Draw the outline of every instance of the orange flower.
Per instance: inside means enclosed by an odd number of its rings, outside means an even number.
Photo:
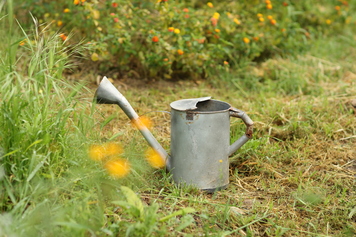
[[[96,144],[94,144],[89,147],[89,156],[92,160],[96,161],[100,161],[108,157],[115,156],[115,155],[119,155],[124,152],[123,151],[122,147],[120,145],[110,142],[112,143],[100,144],[102,145]]]
[[[255,36],[257,37],[253,37],[253,39],[254,41],[258,41],[259,39],[259,37]]]
[[[340,6],[335,6],[335,10],[340,11],[341,7],[340,9]]]
[[[200,38],[202,39],[197,39],[197,41],[199,44],[203,44],[205,42],[205,38]]]
[[[146,159],[152,167],[159,169],[159,168],[163,168],[165,165],[165,158],[160,155],[157,151],[150,147],[145,153]]]
[[[174,27],[169,27],[168,30],[169,32],[173,32],[174,31]]]
[[[178,49],[177,52],[179,55],[183,55],[184,53],[184,51],[180,49]]]
[[[216,34],[217,33],[220,33],[220,29],[215,29]]]
[[[267,3],[266,8],[270,10],[271,9],[273,8],[272,4],[268,4]]]
[[[250,39],[246,37],[243,38],[244,43],[248,44],[249,42],[250,44]]]
[[[19,44],[21,46],[25,45],[25,44],[27,40],[26,39],[22,40]]]
[[[210,2],[208,2],[207,5],[208,7],[213,8],[213,4]]]
[[[284,7],[288,6],[288,3],[287,2],[283,2],[283,6],[286,6]]]
[[[217,19],[213,17],[210,19],[212,25],[215,26],[217,25],[218,19]]]
[[[228,65],[230,64],[226,61],[224,61],[224,65]]]
[[[67,36],[63,33],[58,36],[64,41],[67,39]]]
[[[188,8],[184,8],[183,11],[184,12],[188,13],[189,11],[189,9]]]
[[[269,15],[268,14],[267,19],[272,20],[273,18],[273,16]]]
[[[62,26],[63,24],[63,22],[59,20],[58,22],[57,20],[57,26]]]
[[[120,158],[116,158],[114,159],[109,161],[105,163],[104,167],[110,175],[114,178],[122,178],[129,174],[130,170],[130,164],[128,160]]]
[[[265,3],[267,4],[271,4],[271,1],[270,0],[266,0]]]
[[[234,18],[233,21],[238,25],[242,24],[241,23],[237,18]]]
[[[271,19],[273,20],[270,20],[270,22],[272,25],[276,25],[276,23],[277,23],[275,19]]]
[[[112,7],[116,8],[117,6],[118,8],[118,3],[114,2],[113,4],[112,2]]]
[[[155,43],[159,41],[159,40],[158,36],[153,36],[152,38],[152,42],[156,42]]]
[[[72,2],[76,5],[78,5],[80,2],[80,0],[75,0]]]
[[[140,129],[147,128],[151,128],[152,126],[152,122],[148,117],[144,116],[140,116],[139,118],[135,119],[132,120],[132,124],[137,128]]]
[[[66,8],[62,11],[65,13],[69,13],[70,11],[70,9]]]

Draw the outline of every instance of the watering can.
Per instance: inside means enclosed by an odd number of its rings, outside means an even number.
[[[225,102],[211,99],[211,97],[201,97],[203,98],[184,99],[170,103],[171,111],[171,154],[169,155],[152,134],[147,127],[143,125],[139,127],[141,133],[150,145],[160,156],[166,164],[166,168],[170,172],[175,183],[180,184],[192,185],[200,189],[210,192],[223,189],[227,187],[229,183],[229,157],[249,140],[252,136],[252,132],[253,122],[246,113],[233,107],[229,104]],[[139,117],[135,111],[127,100],[106,77],[104,77],[95,93],[95,97],[98,104],[117,104],[132,121],[138,121]],[[247,128],[245,134],[230,145],[230,117],[236,117],[242,119]]]

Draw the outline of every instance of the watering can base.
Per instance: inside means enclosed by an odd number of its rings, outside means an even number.
[[[217,188],[209,189],[202,189],[202,191],[209,193],[214,193],[214,192],[223,190],[227,188],[229,184],[227,184],[225,185]]]

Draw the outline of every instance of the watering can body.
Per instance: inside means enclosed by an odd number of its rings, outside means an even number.
[[[181,100],[176,101],[170,104],[171,108],[171,155],[168,154],[145,126],[140,126],[139,130],[149,144],[160,156],[166,164],[167,170],[172,173],[174,183],[192,185],[200,189],[211,192],[225,188],[229,183],[229,157],[252,137],[252,129],[253,123],[246,113],[232,107],[226,102],[211,99],[211,97],[198,98]],[[126,99],[111,83],[105,76],[97,90],[95,96],[97,103],[106,104],[117,104],[133,122],[138,121],[139,117]],[[245,134],[232,144],[230,146],[230,117],[236,117],[242,119],[247,128]]]
[[[202,98],[181,100],[171,103],[171,144],[170,171],[175,182],[188,184],[210,192],[217,190],[224,189],[229,183],[229,161],[228,157],[244,144],[250,137],[245,134],[230,146],[230,116],[236,117],[247,116],[242,112],[232,107],[226,102],[210,99],[210,97],[204,97]],[[252,120],[247,122],[252,125]]]

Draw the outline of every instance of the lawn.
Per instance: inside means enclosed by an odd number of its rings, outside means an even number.
[[[354,236],[356,232],[356,109],[351,104],[356,98],[356,46],[354,33],[346,28],[342,33],[327,37],[315,38],[309,50],[294,56],[277,56],[229,70],[225,68],[206,78],[153,80],[143,79],[133,73],[123,77],[114,70],[104,72],[93,69],[92,62],[82,63],[77,70],[71,59],[81,51],[64,45],[60,38],[34,31],[24,47],[20,47],[24,33],[20,28],[8,35],[8,16],[0,20],[0,33],[8,36],[0,45],[0,220],[0,236]],[[131,104],[138,114],[147,117],[152,123],[151,132],[169,153],[170,147],[170,115],[161,111],[170,111],[169,103],[181,99],[211,96],[246,112],[254,122],[254,137],[229,158],[229,186],[224,190],[208,193],[191,186],[177,186],[165,170],[152,168],[144,157],[149,145],[118,106],[97,104],[93,100],[99,81],[106,75]],[[120,146],[119,156],[130,163],[130,171],[125,177],[116,178],[108,173],[104,162],[90,159],[90,148],[94,145],[109,144]],[[231,143],[245,132],[245,126],[240,119],[231,118]]]

